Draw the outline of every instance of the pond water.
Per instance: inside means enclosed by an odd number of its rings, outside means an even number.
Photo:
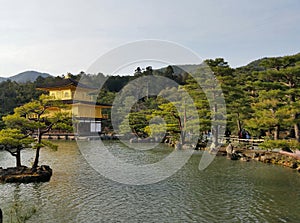
[[[50,182],[44,183],[16,184],[0,184],[0,206],[4,213],[4,222],[30,222],[147,222],[300,222],[300,175],[293,170],[279,166],[260,163],[254,161],[248,162],[232,161],[222,157],[216,157],[210,166],[203,171],[199,171],[198,167],[202,152],[196,151],[186,165],[175,174],[163,181],[154,184],[138,186],[130,186],[118,183],[105,178],[89,166],[81,154],[75,142],[56,142],[60,145],[58,150],[42,149],[41,154],[41,164],[46,164],[51,166],[54,172]],[[120,155],[124,159],[131,160],[135,157],[139,157],[142,161],[157,161],[169,154],[172,149],[162,145],[153,151],[143,151],[143,156],[133,156],[134,151],[117,142],[105,142],[115,155]],[[0,167],[14,166],[14,159],[6,152],[0,151]],[[28,165],[32,162],[34,150],[25,150],[22,156],[23,164]]]

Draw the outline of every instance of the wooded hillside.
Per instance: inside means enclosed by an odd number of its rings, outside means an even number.
[[[227,119],[227,130],[236,135],[240,134],[243,131],[247,131],[251,136],[260,137],[268,137],[273,139],[288,138],[295,138],[299,141],[300,105],[300,53],[292,56],[287,56],[272,58],[265,58],[254,61],[245,66],[234,69],[222,58],[210,59],[205,61],[221,84],[223,93],[226,101]],[[98,102],[109,104],[113,103],[116,93],[120,91],[128,83],[136,78],[144,76],[153,75],[163,76],[171,79],[175,81],[180,85],[177,90],[181,88],[189,92],[199,113],[200,121],[199,131],[204,132],[209,131],[211,114],[205,94],[203,92],[189,73],[197,74],[198,70],[196,65],[190,65],[185,69],[181,69],[175,66],[170,66],[157,70],[153,70],[151,66],[144,68],[138,67],[131,76],[105,76],[101,73],[97,75],[89,75],[82,72],[77,75],[70,75],[74,78],[78,80],[83,77],[96,85],[103,78],[108,78],[98,97]],[[135,103],[135,105],[128,116],[131,129],[138,135],[147,135],[151,134],[148,125],[152,114],[167,113],[174,114],[167,117],[169,131],[175,133],[179,131],[179,126],[176,126],[176,113],[169,112],[174,109],[170,103],[158,96],[144,98]],[[14,108],[39,97],[43,92],[35,90],[36,86],[55,81],[64,77],[39,77],[35,82],[19,83],[7,81],[0,83],[0,101],[1,105],[0,114],[2,116],[12,113]]]

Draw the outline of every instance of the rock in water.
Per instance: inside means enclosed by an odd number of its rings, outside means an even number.
[[[228,155],[233,153],[233,147],[231,143],[229,143],[229,144],[226,148],[226,152]]]

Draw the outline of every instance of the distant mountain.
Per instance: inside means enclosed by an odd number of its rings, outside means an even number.
[[[237,70],[246,73],[248,71],[252,72],[255,71],[262,71],[266,69],[265,67],[261,65],[264,62],[270,59],[274,58],[278,59],[282,59],[283,57],[284,56],[281,56],[277,57],[266,57],[259,59],[253,61],[244,66],[238,67]],[[300,59],[300,53],[296,53],[298,54],[290,55],[289,56],[289,57],[293,57],[296,61],[299,61]]]
[[[263,57],[265,58],[258,59],[251,62],[244,66],[238,67],[236,68],[237,70],[245,73],[249,72],[258,71],[262,71],[266,69],[265,67],[261,66],[261,63],[269,59],[268,57]]]
[[[200,65],[194,64],[187,64],[185,65],[171,65],[172,69],[173,69],[174,75],[179,75],[183,73],[184,72],[190,73],[194,73],[198,69]],[[164,68],[156,69],[159,71],[164,73],[167,69],[167,67],[162,67]]]
[[[6,78],[0,77],[0,82],[2,82],[8,79]]]
[[[46,73],[42,73],[35,71],[26,71],[21,73],[20,73],[16,75],[6,78],[4,78],[0,77],[0,82],[4,81],[10,79],[8,80],[14,81],[19,83],[32,82],[33,82],[40,76],[44,78],[51,76],[50,74]]]

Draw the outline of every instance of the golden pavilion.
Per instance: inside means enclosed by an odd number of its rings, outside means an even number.
[[[38,86],[37,89],[49,92],[49,95],[53,97],[53,100],[60,100],[67,106],[62,110],[69,112],[76,121],[75,132],[80,135],[93,135],[101,133],[102,129],[102,125],[101,124],[103,120],[107,120],[109,117],[109,110],[112,106],[107,104],[102,104],[96,103],[94,99],[95,95],[94,93],[97,89],[81,83],[71,78],[66,78],[64,79],[60,79],[54,82],[46,84],[42,86]],[[57,110],[55,107],[53,110]]]

